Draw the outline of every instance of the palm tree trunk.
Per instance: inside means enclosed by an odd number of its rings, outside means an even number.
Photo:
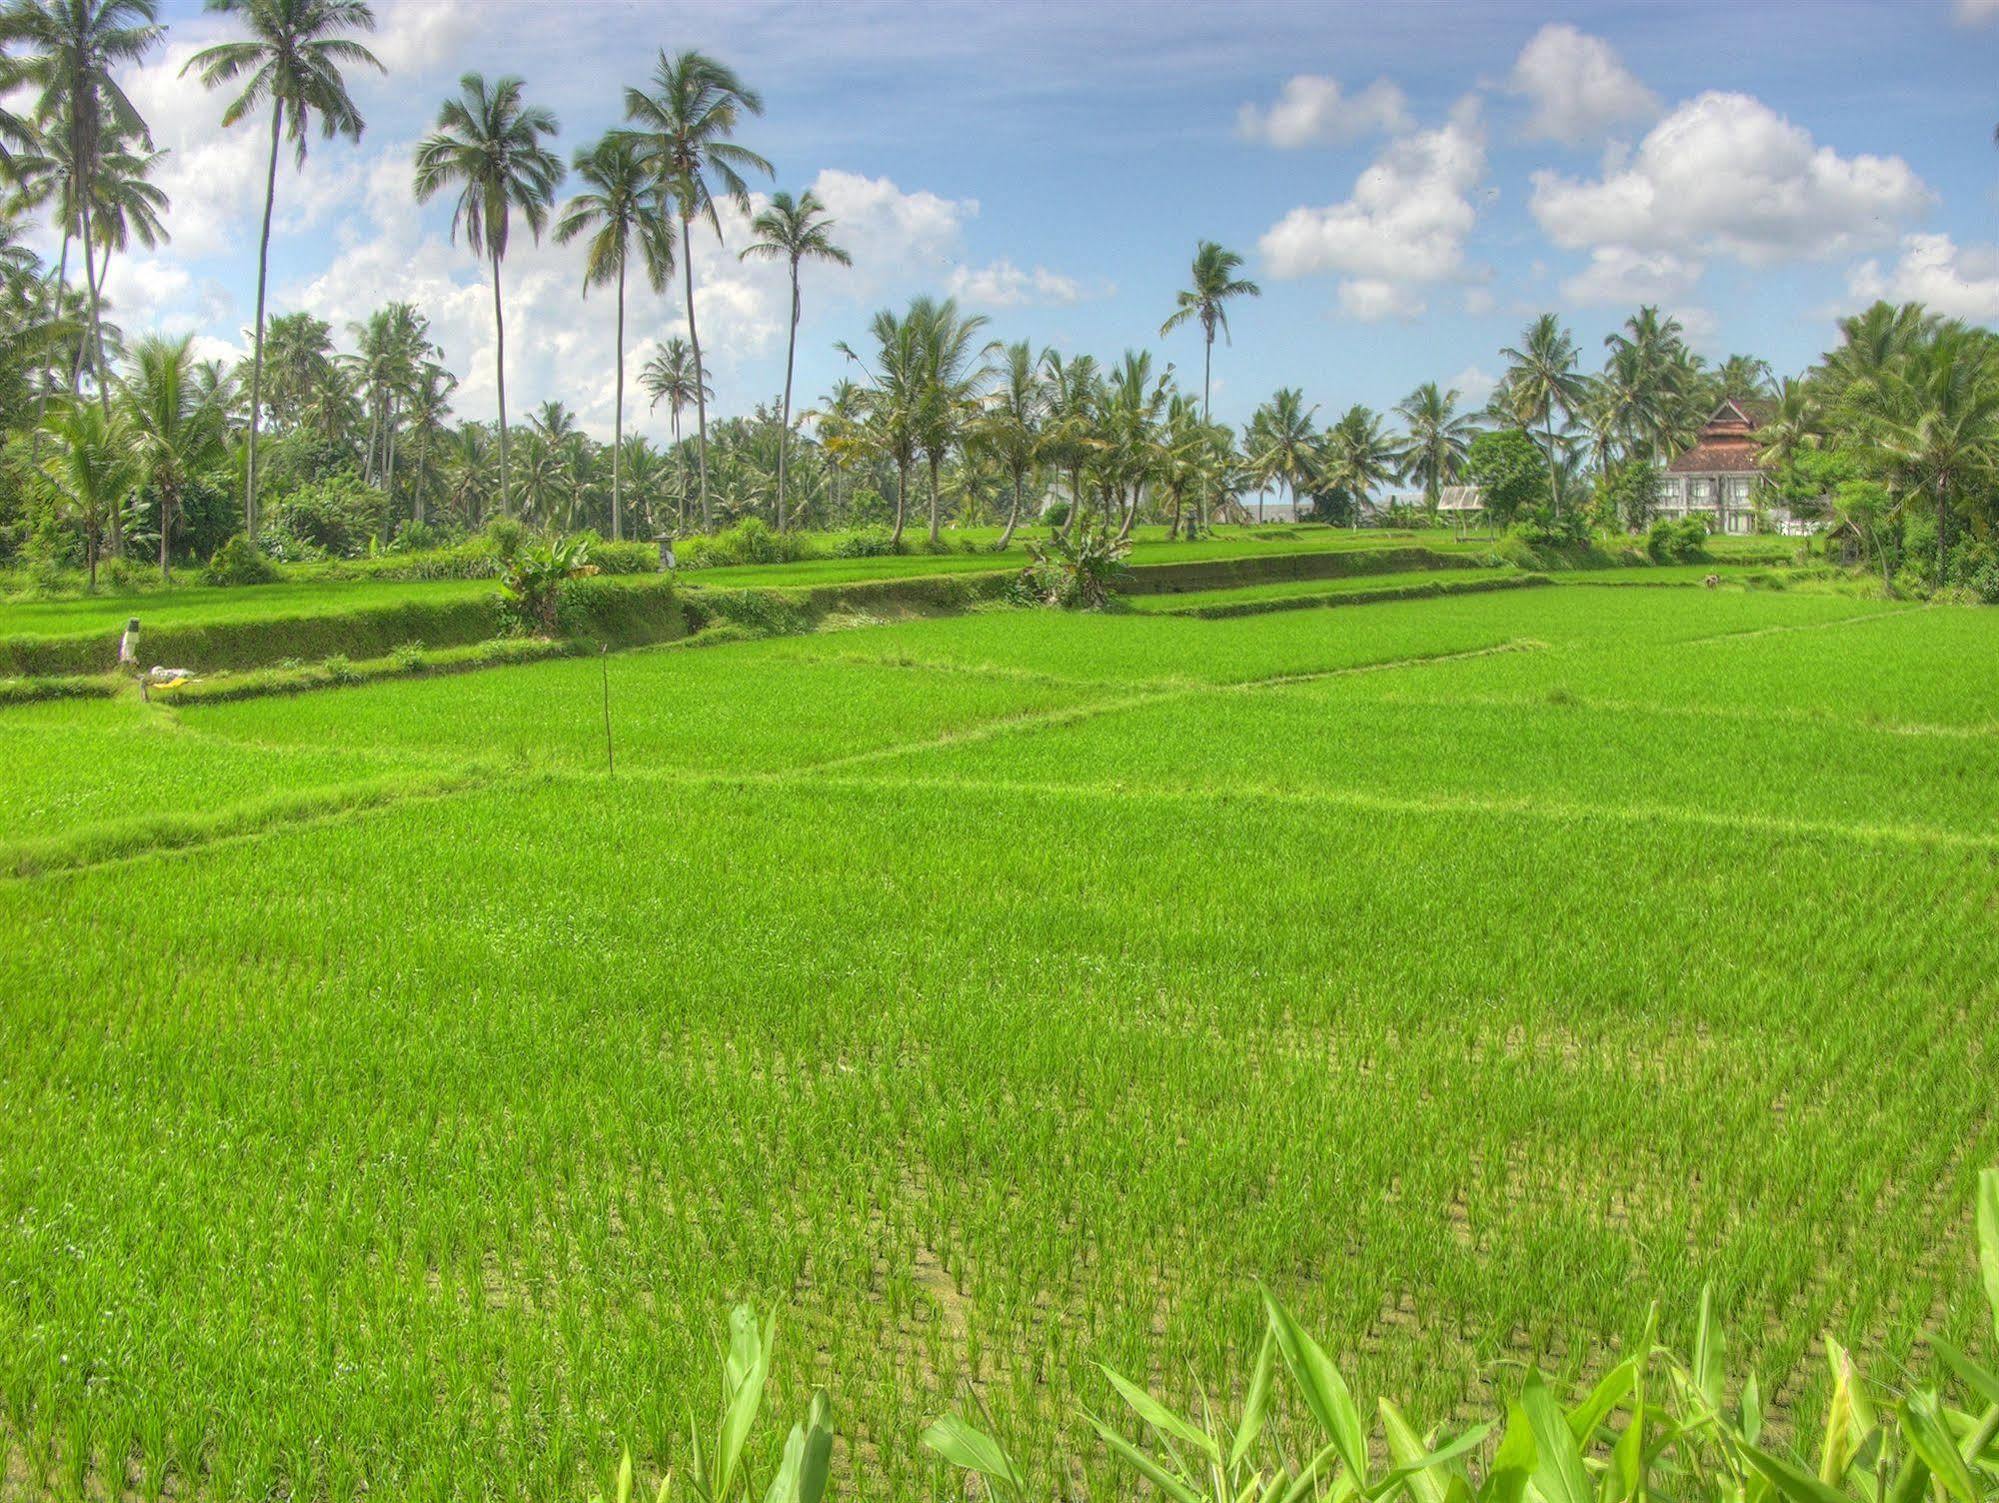
[[[712,530],[712,517],[707,484],[705,408],[705,375],[697,329],[687,214],[680,215],[681,234],[680,243],[690,343],[694,360],[698,430],[697,456],[702,524],[704,531]]]
[[[941,542],[940,527],[939,476],[941,456],[933,450],[927,458],[929,477],[929,539],[933,547]]]
[[[787,531],[785,500],[788,444],[790,431],[789,418],[791,407],[796,338],[800,317],[800,298],[797,260],[793,259],[791,267],[791,309],[784,390],[782,402],[782,426],[779,437],[776,504],[779,532]]]
[[[1552,425],[1553,401],[1548,404],[1545,416],[1545,429],[1547,438],[1551,504],[1551,515],[1555,520],[1559,520],[1560,510],[1555,460],[1554,438]]]
[[[398,415],[393,394],[387,400],[387,417],[384,447],[385,452],[384,491],[393,513],[396,450],[397,446]]]
[[[85,256],[86,282],[90,292],[90,319],[99,405],[106,420],[110,418],[109,393],[109,377],[104,355],[101,320],[101,301],[95,271],[95,261],[92,245],[92,226],[89,203],[90,184],[86,175],[81,200],[81,233]],[[122,528],[118,513],[113,510],[111,527],[111,544],[114,552],[122,551]],[[164,519],[162,529],[163,567],[164,573]]]
[[[616,363],[613,463],[612,529],[614,542],[622,541],[622,431],[624,376],[623,351],[625,311],[625,267],[622,257],[619,264],[617,292]]]
[[[31,463],[38,465],[42,423],[45,419],[47,404],[52,386],[48,373],[44,372],[36,410],[36,428],[31,440]],[[66,285],[67,258],[72,235],[65,227],[59,261],[55,308],[56,318],[61,319]]]
[[[1012,501],[1007,521],[1002,536],[998,541],[995,551],[1004,552],[1008,547],[1016,529],[1022,504],[1023,474],[1017,470],[1013,474]]]
[[[508,462],[508,435],[506,411],[504,372],[504,326],[499,257],[493,257],[493,287],[496,328],[496,364],[499,431],[499,471],[501,515],[511,517]]]
[[[162,584],[170,583],[169,538],[173,507],[173,491],[171,487],[161,487],[159,504],[159,565]]]
[[[1210,407],[1213,329],[1204,323],[1204,359],[1202,419],[1204,429],[1212,424]],[[1203,515],[1207,510],[1209,481],[1207,469],[1203,466],[1201,478],[1201,494],[1198,512]],[[1178,521],[1178,512],[1176,506],[1176,529]]]
[[[273,106],[266,192],[260,235],[259,265],[254,329],[244,513],[245,534],[254,537],[256,528],[257,464],[264,339],[268,257],[283,112],[283,103],[278,99]]]
[[[906,511],[906,496],[908,480],[908,465],[906,461],[897,460],[897,487],[895,517],[891,544],[899,548],[903,535]]]

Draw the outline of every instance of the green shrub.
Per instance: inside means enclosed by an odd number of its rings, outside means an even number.
[[[661,572],[658,548],[654,543],[634,541],[604,542],[600,540],[590,543],[589,560],[602,575],[629,575]]]
[[[275,582],[283,577],[278,568],[260,552],[248,537],[240,533],[230,538],[211,558],[203,575],[207,583],[218,586],[252,585]]]
[[[1676,521],[1664,518],[1655,521],[1646,534],[1645,551],[1655,563],[1687,563],[1707,560],[1709,532],[1705,522],[1693,516]]]
[[[366,553],[370,544],[384,532],[388,503],[381,490],[365,484],[349,470],[304,485],[274,506],[257,539],[266,555],[284,561],[306,561],[322,558],[356,558]]]
[[[777,533],[760,518],[750,517],[731,528],[711,536],[689,539],[677,552],[679,567],[689,569],[743,565],[765,565],[789,562],[820,556],[816,548],[805,535],[797,533]]]
[[[1029,542],[1026,546],[1033,563],[1020,575],[1021,588],[1044,603],[1066,609],[1100,610],[1129,585],[1130,571],[1124,562],[1130,545],[1109,530],[1084,527],[1073,540],[1056,533],[1045,545]]]
[[[833,557],[852,559],[894,556],[908,552],[907,545],[894,537],[891,531],[885,528],[870,528],[841,538],[833,547]]]
[[[502,618],[511,629],[521,633],[551,637],[560,633],[562,596],[567,582],[595,572],[589,561],[589,542],[579,535],[520,550],[507,563],[501,576]]]

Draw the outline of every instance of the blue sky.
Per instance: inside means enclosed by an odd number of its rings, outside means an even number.
[[[514,72],[561,117],[565,155],[618,121],[620,86],[642,80],[660,47],[711,49],[764,91],[769,111],[741,136],[777,164],[776,187],[814,187],[832,205],[857,266],[808,270],[798,366],[801,404],[843,372],[833,341],[858,338],[870,310],[920,292],[950,292],[991,318],[994,334],[1108,357],[1150,344],[1198,383],[1199,337],[1157,335],[1198,237],[1242,251],[1265,294],[1234,313],[1234,345],[1216,352],[1217,415],[1239,422],[1278,385],[1299,385],[1329,413],[1358,400],[1385,408],[1425,378],[1457,383],[1477,400],[1521,326],[1544,307],[1561,310],[1588,352],[1642,299],[1675,310],[1710,356],[1750,350],[1793,372],[1827,345],[1833,316],[1881,296],[1916,296],[1957,315],[1999,322],[1999,0],[1936,0],[1518,5],[1469,0],[1116,4],[754,0],[376,0],[386,76],[356,86],[369,125],[361,145],[316,142],[304,174],[281,168],[272,311],[310,308],[337,327],[398,296],[422,306],[462,384],[459,411],[486,417],[492,404],[490,294],[478,263],[447,240],[448,210],[410,202],[409,151],[462,71]],[[250,126],[219,129],[220,100],[176,75],[188,54],[227,29],[193,0],[166,0],[169,44],[130,81],[170,158],[173,246],[113,266],[112,289],[128,326],[156,323],[240,348],[252,305],[263,142]],[[609,433],[613,366],[609,298],[579,299],[577,252],[520,241],[507,266],[509,390],[516,411],[557,396]],[[738,263],[739,223],[724,248],[700,236],[693,251],[704,342],[724,414],[775,394],[782,379],[784,291],[779,273]],[[630,375],[656,340],[684,328],[677,299],[634,289],[628,317]],[[661,432],[635,396],[628,422]]]

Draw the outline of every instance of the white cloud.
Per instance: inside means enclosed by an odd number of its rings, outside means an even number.
[[[1562,283],[1562,294],[1568,302],[1595,305],[1620,305],[1672,302],[1691,293],[1704,270],[1703,263],[1666,251],[1640,251],[1624,246],[1601,246],[1592,250],[1588,266]]]
[[[1446,390],[1457,390],[1464,405],[1475,409],[1483,407],[1498,384],[1497,378],[1486,372],[1475,363],[1459,371],[1446,385]]]
[[[453,245],[413,203],[408,192],[409,149],[406,143],[386,148],[356,169],[357,195],[367,208],[341,227],[341,247],[324,271],[300,284],[277,288],[274,312],[304,307],[332,323],[337,339],[390,296],[411,302],[428,318],[447,367],[462,378],[453,405],[464,416],[485,418],[495,405],[491,271],[461,244]],[[579,251],[516,233],[502,272],[506,322],[509,412],[516,420],[545,399],[561,399],[600,437],[611,432],[616,380],[611,292],[599,289],[582,298]],[[806,320],[827,306],[870,297],[890,285],[946,281],[961,252],[964,226],[978,211],[977,201],[902,190],[887,179],[827,169],[810,184],[835,221],[833,237],[854,256],[854,268],[810,266],[804,270]],[[788,273],[780,263],[738,259],[748,239],[745,216],[725,207],[720,244],[711,230],[695,227],[692,254],[703,354],[717,392],[710,410],[739,411],[767,393],[744,385],[745,368],[782,344],[788,310]],[[648,413],[635,380],[655,341],[688,331],[677,278],[662,296],[637,282],[628,288],[625,364],[628,429],[664,432],[665,419]]]
[[[1493,312],[1497,304],[1496,296],[1488,286],[1474,286],[1466,290],[1463,296],[1463,310],[1468,316],[1481,317]]]
[[[1407,130],[1411,123],[1403,91],[1385,78],[1347,95],[1336,80],[1324,76],[1301,74],[1291,78],[1282,86],[1277,100],[1267,107],[1244,103],[1238,114],[1238,133],[1242,138],[1284,148],[1347,143],[1375,133],[1396,134]]]
[[[1999,18],[1999,0],[1956,0],[1956,16],[1960,23],[1966,25],[1980,25],[1989,23]]]
[[[1465,243],[1478,215],[1471,197],[1485,170],[1484,133],[1472,101],[1458,107],[1447,125],[1394,140],[1357,179],[1350,199],[1329,206],[1295,208],[1262,236],[1259,248],[1273,275],[1284,279],[1329,272],[1342,274],[1341,305],[1352,317],[1410,317],[1423,310],[1421,287],[1465,276]]]
[[[1959,247],[1948,234],[1909,234],[1901,240],[1899,259],[1885,271],[1875,259],[1860,264],[1849,277],[1849,291],[1859,301],[1919,302],[1941,315],[1988,323],[1999,321],[1999,246]]]
[[[973,305],[1004,308],[1034,306],[1067,306],[1083,300],[1088,294],[1078,280],[1037,265],[1029,272],[1003,257],[982,267],[959,266],[953,271],[945,286],[951,295]]]
[[[1533,174],[1532,210],[1554,243],[1572,249],[1619,247],[1632,252],[1670,252],[1679,256],[1725,255],[1759,267],[1798,257],[1824,257],[1891,238],[1901,223],[1930,205],[1933,195],[1902,158],[1870,155],[1841,156],[1755,98],[1737,93],[1707,92],[1681,105],[1651,130],[1633,154],[1607,156],[1603,177],[1585,182],[1546,169]]]
[[[1530,101],[1531,112],[1523,131],[1528,137],[1578,145],[1597,139],[1619,123],[1657,118],[1660,100],[1630,72],[1607,42],[1562,22],[1544,25],[1522,49],[1509,76],[1509,91]]]

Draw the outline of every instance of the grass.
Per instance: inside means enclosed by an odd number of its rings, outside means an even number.
[[[1730,1379],[1758,1372],[1779,1439],[1818,1406],[1821,1329],[1858,1341],[1892,1372],[1923,1322],[1964,1337],[1985,1320],[1961,1209],[1999,1141],[1991,1110],[1999,879],[1998,618],[1790,592],[1574,586],[1219,620],[1001,611],[697,650],[674,648],[221,704],[66,703],[1,709],[15,878],[1,882],[0,1411],[14,1470],[60,1491],[119,1466],[138,1497],[583,1497],[630,1444],[648,1477],[687,1461],[681,1399],[706,1405],[724,1311],[740,1299],[782,1312],[776,1409],[800,1414],[809,1384],[833,1386],[844,1492],[934,1498],[961,1486],[915,1436],[973,1392],[1024,1455],[1075,1455],[1093,1497],[1131,1493],[1072,1406],[1111,1402],[1097,1359],[1187,1401],[1190,1371],[1239,1389],[1262,1322],[1259,1278],[1330,1345],[1363,1401],[1391,1392],[1420,1414],[1473,1413],[1505,1361],[1591,1376],[1658,1298],[1680,1343],[1705,1280],[1734,1331]],[[602,770],[602,687],[608,669],[618,765]],[[159,824],[144,788],[202,821]]]

